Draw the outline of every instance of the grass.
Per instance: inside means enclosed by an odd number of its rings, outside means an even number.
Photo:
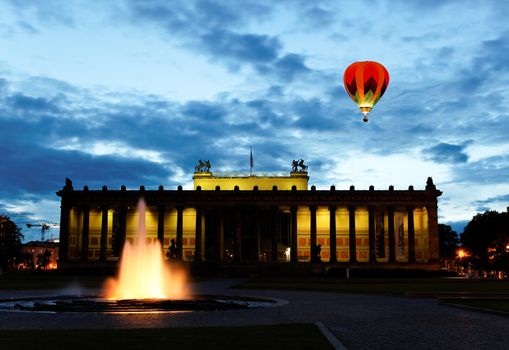
[[[167,349],[241,349],[332,349],[330,344],[314,324],[293,324],[288,325],[253,326],[237,327],[180,328],[164,329],[83,330],[7,330],[0,331],[0,346],[1,350],[20,349],[26,350],[37,349],[49,349],[53,348],[78,350],[83,349],[121,349],[125,350],[150,348]]]
[[[374,294],[382,295],[403,296],[407,293],[459,292],[502,293],[509,293],[509,281],[505,280],[466,280],[435,278],[388,278],[378,279],[374,278],[358,279],[345,279],[321,277],[304,276],[302,277],[259,277],[253,278],[244,283],[238,285],[234,288],[247,289],[270,289],[293,290],[324,291],[328,292],[347,293]]]
[[[449,304],[456,304],[469,306],[479,308],[505,312],[509,313],[509,300],[491,300],[483,299],[479,300],[473,299],[456,299],[452,300],[449,300],[444,303]]]
[[[57,271],[37,271],[33,272],[19,272],[0,275],[0,290],[34,290],[39,289],[43,290],[48,289],[61,289],[79,286],[83,288],[101,288],[106,280],[107,276],[84,275],[77,275],[63,274]]]

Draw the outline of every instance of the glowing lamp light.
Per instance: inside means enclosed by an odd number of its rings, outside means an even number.
[[[459,249],[457,252],[458,257],[461,259],[465,257],[466,256],[467,256],[466,252],[462,249]]]

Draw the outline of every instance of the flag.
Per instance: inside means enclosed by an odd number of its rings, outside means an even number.
[[[250,147],[250,175],[252,175],[253,166],[254,166],[252,151],[252,147]]]

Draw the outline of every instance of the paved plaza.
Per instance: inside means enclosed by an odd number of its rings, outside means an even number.
[[[414,299],[383,296],[296,291],[235,290],[227,288],[242,281],[231,279],[219,279],[194,284],[195,294],[215,294],[257,296],[275,298],[281,301],[282,306],[243,310],[144,314],[102,314],[60,313],[54,314],[19,312],[0,312],[0,329],[73,329],[96,328],[151,328],[262,325],[294,323],[322,323],[349,349],[508,349],[509,319],[503,316],[439,305],[432,299]],[[0,291],[0,298],[55,294],[60,293],[55,291]],[[86,294],[93,294],[98,292],[93,290],[82,290]],[[76,290],[68,290],[64,292],[76,292]]]

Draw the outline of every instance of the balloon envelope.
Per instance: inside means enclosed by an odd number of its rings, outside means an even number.
[[[364,121],[367,122],[367,116],[373,107],[380,99],[387,88],[389,81],[389,75],[384,66],[379,63],[372,61],[365,61],[361,62],[355,62],[348,66],[344,73],[344,85],[346,90],[352,99],[359,107],[364,116]]]

